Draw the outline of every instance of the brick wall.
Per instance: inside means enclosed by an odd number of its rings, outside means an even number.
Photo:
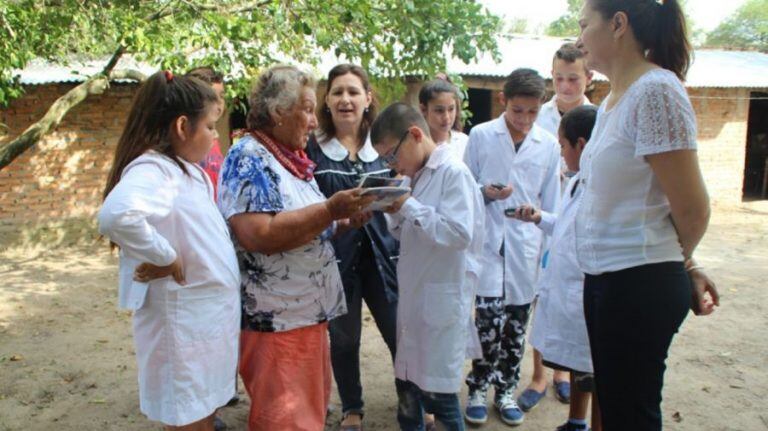
[[[697,117],[699,154],[699,160],[705,181],[712,200],[716,202],[733,204],[742,202],[749,112],[749,89],[708,89],[699,88],[688,90]]]
[[[117,140],[122,130],[136,85],[113,85],[105,94],[90,97],[69,112],[58,128],[0,172],[0,248],[22,243],[53,244],[92,241],[95,237],[93,217],[100,205],[100,197],[112,159]],[[12,103],[10,107],[0,111],[0,121],[9,127],[9,134],[0,140],[3,145],[40,118],[56,99],[73,88],[73,84],[26,86],[26,94]]]
[[[688,92],[697,118],[698,131],[699,159],[702,171],[711,199],[715,202],[725,204],[736,204],[742,201],[749,108],[748,98],[752,90],[741,88],[722,89],[708,88],[690,88]],[[475,78],[466,80],[470,87],[499,91],[503,85],[503,79]],[[609,93],[609,84],[605,82],[596,82],[588,95],[594,104],[599,104]],[[504,108],[493,99],[492,117],[500,115]]]
[[[94,216],[100,206],[101,194],[111,162],[115,146],[125,120],[136,85],[115,85],[103,95],[91,97],[70,112],[55,131],[0,172],[0,249],[19,244],[53,245],[93,241],[96,237]],[[741,202],[747,127],[749,89],[690,89],[690,93],[699,125],[699,156],[706,183],[714,201],[725,203]],[[0,121],[9,127],[8,135],[0,138],[0,144],[4,144],[42,116],[54,100],[73,87],[69,84],[26,87],[27,93],[8,108],[0,111]],[[499,90],[503,81],[487,80],[467,81],[471,87]],[[607,83],[597,83],[591,95],[594,102],[599,103],[608,92]],[[418,92],[418,85],[409,85],[408,99]],[[503,108],[494,102],[493,115],[498,116]],[[226,118],[219,123],[226,125]]]
[[[711,198],[713,202],[724,204],[739,204],[742,200],[749,111],[749,89],[739,88],[720,89],[714,88],[689,88],[688,91],[696,116],[698,131],[698,153],[701,170]],[[591,96],[593,103],[599,104],[609,93],[609,84],[601,82],[596,84]]]

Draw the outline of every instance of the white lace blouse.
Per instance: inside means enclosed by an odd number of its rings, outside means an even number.
[[[696,150],[696,130],[695,115],[683,85],[673,73],[662,69],[653,69],[634,82],[612,109],[608,110],[604,101],[599,108],[597,121],[590,140],[581,158],[582,183],[585,188],[576,222],[577,255],[581,269],[587,274],[599,274],[654,263],[683,260],[682,251],[672,220],[669,203],[645,156],[677,150]]]

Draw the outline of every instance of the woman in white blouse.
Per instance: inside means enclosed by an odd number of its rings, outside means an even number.
[[[707,227],[710,212],[708,197],[697,160],[695,115],[682,83],[690,62],[690,51],[683,14],[677,0],[587,0],[581,12],[579,46],[585,53],[589,67],[606,75],[611,82],[611,91],[599,110],[597,123],[581,160],[581,175],[584,193],[576,221],[577,258],[585,276],[584,304],[597,385],[605,430],[660,430],[662,425],[660,407],[665,361],[670,343],[690,308],[698,314],[710,314],[719,301],[714,285],[694,262],[692,256]]]

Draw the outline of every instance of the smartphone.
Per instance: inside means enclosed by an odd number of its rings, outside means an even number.
[[[505,216],[508,217],[515,217],[516,210],[519,208],[515,207],[509,207],[511,208],[506,208],[504,211]]]
[[[489,185],[495,189],[500,190],[504,189],[506,187],[504,184],[498,183],[493,183]]]

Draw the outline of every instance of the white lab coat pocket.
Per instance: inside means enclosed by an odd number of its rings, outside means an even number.
[[[133,280],[133,275],[138,262],[124,257],[120,264],[119,272],[118,301],[119,308],[134,311],[138,310],[144,306],[149,284]]]
[[[423,315],[425,321],[430,327],[439,328],[447,327],[455,324],[465,315],[461,299],[461,283],[426,283],[424,290]]]
[[[169,288],[173,285],[178,288],[174,291],[177,300],[175,310],[175,335],[180,343],[191,343],[211,340],[221,335],[227,326],[227,319],[234,311],[232,301],[228,301],[227,289],[223,287],[179,288],[174,282],[168,282]]]

